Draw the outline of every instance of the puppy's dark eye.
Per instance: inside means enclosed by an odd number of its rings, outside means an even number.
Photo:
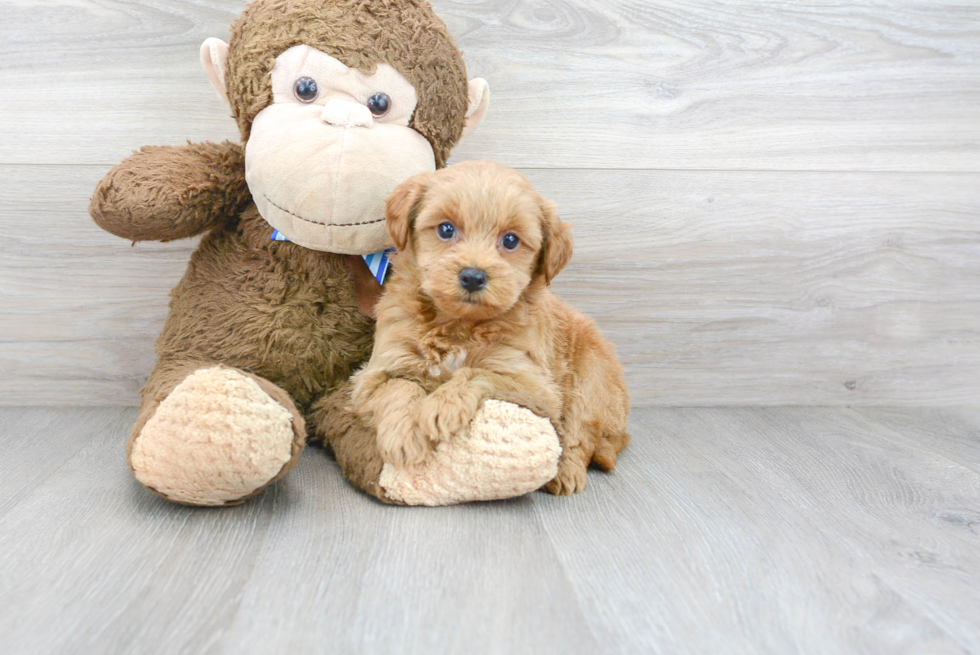
[[[304,103],[310,103],[316,100],[318,96],[318,86],[315,80],[305,76],[298,78],[294,84],[294,93],[297,99]]]
[[[504,248],[509,251],[513,251],[520,245],[520,241],[516,234],[510,232],[505,234],[502,238],[501,242]]]
[[[452,239],[455,235],[455,228],[452,223],[448,222],[444,222],[437,227],[437,233],[440,239],[446,241]]]
[[[389,95],[382,93],[376,93],[367,100],[366,105],[371,113],[375,117],[381,117],[388,113],[391,104]]]

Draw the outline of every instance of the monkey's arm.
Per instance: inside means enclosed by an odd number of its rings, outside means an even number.
[[[248,204],[250,196],[245,180],[244,153],[242,146],[227,141],[220,144],[211,143],[191,144],[184,146],[147,146],[115,166],[97,186],[89,207],[90,214],[98,225],[112,234],[135,241],[148,240],[167,241],[194,236],[233,217]]]

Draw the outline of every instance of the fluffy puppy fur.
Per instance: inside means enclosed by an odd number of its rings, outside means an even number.
[[[470,422],[484,399],[511,401],[550,419],[563,446],[557,477],[545,487],[553,494],[567,495],[583,490],[591,461],[608,472],[631,437],[626,432],[629,403],[622,369],[610,345],[590,319],[561,301],[550,289],[550,282],[567,263],[573,251],[569,226],[557,217],[553,204],[541,198],[523,175],[493,162],[464,162],[442,170],[417,176],[399,186],[386,203],[386,227],[399,252],[393,261],[394,273],[377,308],[376,342],[370,362],[354,377],[353,400],[354,410],[377,430],[377,443],[384,459],[398,466],[422,461],[437,441],[447,439]]]

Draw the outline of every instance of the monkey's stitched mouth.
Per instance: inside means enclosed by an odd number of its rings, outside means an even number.
[[[308,223],[319,225],[326,227],[350,227],[357,226],[380,223],[385,221],[385,217],[379,218],[381,219],[342,224],[332,223],[326,223],[305,218],[283,207],[272,200],[263,192],[263,198],[273,206],[282,211],[298,219]]]

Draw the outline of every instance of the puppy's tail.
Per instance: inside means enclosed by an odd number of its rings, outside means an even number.
[[[592,461],[604,471],[608,472],[614,470],[618,454],[621,450],[627,446],[631,438],[629,434],[624,431],[616,434],[603,434],[599,441],[593,456]]]

